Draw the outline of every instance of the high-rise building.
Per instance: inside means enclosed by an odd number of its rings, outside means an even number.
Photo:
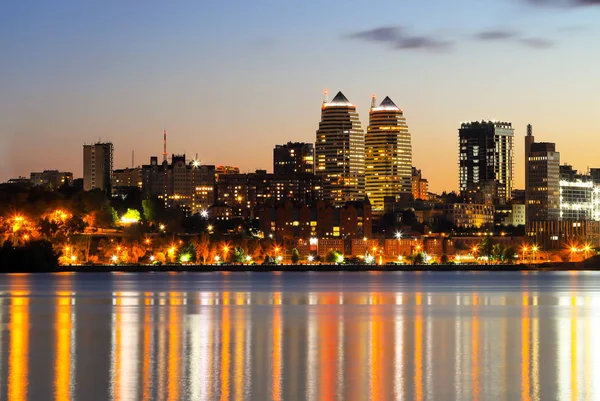
[[[525,140],[525,173],[526,179],[525,186],[526,221],[555,221],[559,219],[559,208],[560,202],[559,185],[560,171],[559,173],[560,161],[560,153],[556,152],[555,143],[535,142],[531,125],[528,125]]]
[[[462,197],[471,202],[478,198],[492,198],[495,203],[504,203],[510,199],[513,186],[513,148],[514,130],[509,122],[480,121],[461,123],[459,131],[459,186]]]
[[[311,143],[287,142],[289,143],[282,145],[276,145],[273,151],[273,171],[275,175],[287,175],[291,176],[295,174],[303,173],[314,174],[314,145]]]
[[[83,170],[84,190],[87,191],[95,189],[99,189],[103,191],[110,191],[112,173],[113,169],[113,143],[95,143],[97,144],[83,146]]]
[[[387,96],[379,105],[375,107],[375,97],[373,96],[369,117],[369,124],[365,138],[365,191],[371,202],[373,214],[382,214],[384,210],[384,202],[386,198],[395,201],[403,194],[410,194],[412,190],[411,180],[412,176],[412,156],[411,137],[402,110]]]
[[[349,201],[363,200],[364,196],[364,135],[356,108],[342,93],[338,93],[330,103],[326,98],[322,104],[321,119],[316,135],[315,153],[316,161],[316,175],[322,179],[324,199],[329,201],[338,206],[342,206]]]

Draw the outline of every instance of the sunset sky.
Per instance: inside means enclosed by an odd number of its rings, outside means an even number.
[[[131,153],[135,150],[135,164],[147,164],[150,156],[162,154],[162,130],[166,127],[169,134],[168,152],[197,156],[203,163],[239,165],[245,173],[260,168],[272,171],[272,146],[289,141],[314,142],[323,90],[341,91],[356,105],[365,129],[372,92],[381,100],[387,95],[404,110],[412,137],[413,164],[422,169],[432,191],[457,190],[457,130],[461,121],[491,119],[513,122],[515,129],[515,187],[523,188],[523,139],[526,124],[532,123],[537,140],[556,142],[563,162],[581,169],[600,166],[598,155],[600,140],[600,0],[484,0],[361,1],[357,0],[288,2],[276,1],[65,1],[0,1],[0,181],[46,169],[72,171],[76,177],[82,177],[82,144],[108,140],[115,144],[115,169],[131,166]]]

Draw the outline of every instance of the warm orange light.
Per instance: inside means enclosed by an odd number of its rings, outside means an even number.
[[[575,247],[571,247],[571,252],[576,252],[577,250],[577,248]]]

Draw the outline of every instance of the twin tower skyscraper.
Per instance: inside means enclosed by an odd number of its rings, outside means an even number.
[[[369,124],[365,135],[355,106],[340,92],[329,102],[326,91],[322,106],[321,119],[316,135],[315,151],[316,165],[315,172],[322,180],[324,197],[338,207],[347,202],[361,200],[368,196],[374,214],[382,214],[386,204],[395,202],[404,196],[409,197],[412,191],[412,156],[411,137],[402,110],[387,96],[378,106],[373,94],[369,115]]]

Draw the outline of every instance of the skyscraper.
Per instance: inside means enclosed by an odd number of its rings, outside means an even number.
[[[110,191],[113,166],[113,143],[95,143],[97,144],[83,146],[83,170],[84,190],[88,190],[99,189],[105,191]]]
[[[314,147],[312,143],[287,142],[289,143],[282,145],[276,145],[273,151],[273,171],[275,175],[286,175],[290,176],[301,173],[305,173],[314,174]]]
[[[348,201],[362,200],[364,196],[364,135],[356,108],[342,93],[338,93],[330,103],[326,98],[322,105],[321,119],[316,135],[315,153],[316,159],[316,175],[322,178],[324,198],[339,206]]]
[[[365,191],[371,201],[373,214],[383,214],[385,198],[397,200],[401,194],[410,194],[412,190],[411,180],[412,176],[412,158],[411,137],[402,110],[387,96],[379,105],[375,107],[375,97],[373,96],[369,119],[369,124],[365,138]]]
[[[531,125],[528,125],[525,140],[525,155],[526,159],[525,170],[526,181],[525,185],[526,197],[526,221],[557,221],[559,218],[560,196],[559,177],[560,179],[560,153],[556,151],[555,144],[551,143],[535,142]]]
[[[462,196],[471,202],[478,198],[491,198],[496,202],[504,203],[510,199],[513,186],[513,148],[514,130],[509,122],[475,121],[461,124],[459,131],[459,187]]]

